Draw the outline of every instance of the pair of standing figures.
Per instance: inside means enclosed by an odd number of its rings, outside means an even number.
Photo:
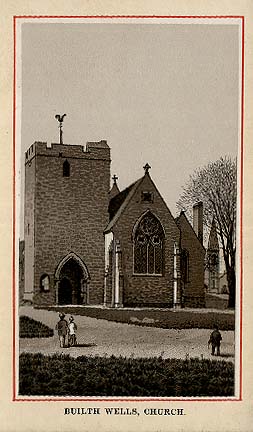
[[[76,334],[77,326],[72,316],[70,316],[69,321],[68,323],[66,319],[65,318],[65,314],[60,312],[59,317],[60,319],[56,325],[56,329],[58,332],[59,339],[61,348],[75,346],[76,344]]]

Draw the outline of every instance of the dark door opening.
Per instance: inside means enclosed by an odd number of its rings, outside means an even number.
[[[58,304],[71,304],[75,305],[87,303],[86,292],[84,289],[86,280],[84,278],[84,273],[79,263],[75,259],[71,258],[64,265],[61,270],[59,279],[58,298]]]
[[[60,280],[59,284],[58,297],[58,303],[62,305],[67,304],[72,304],[72,287],[71,283],[69,279],[64,277],[64,278]]]

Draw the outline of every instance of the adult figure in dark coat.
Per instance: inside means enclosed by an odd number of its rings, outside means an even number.
[[[212,347],[212,351],[211,354],[214,355],[215,355],[215,350],[217,347],[217,356],[220,356],[220,343],[222,339],[221,333],[219,332],[218,327],[217,325],[214,326],[214,330],[211,334],[208,343],[208,348],[211,343]]]
[[[65,318],[65,314],[64,313],[60,313],[59,316],[60,319],[56,325],[56,330],[58,330],[58,334],[60,343],[60,347],[63,348],[65,347],[65,342],[68,331],[68,325],[67,321],[63,318]]]

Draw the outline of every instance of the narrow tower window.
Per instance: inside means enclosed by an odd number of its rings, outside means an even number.
[[[70,175],[70,165],[68,161],[66,159],[63,164],[63,177],[69,177]]]

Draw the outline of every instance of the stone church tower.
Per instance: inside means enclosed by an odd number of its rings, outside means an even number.
[[[98,304],[103,302],[104,268],[104,241],[103,230],[108,222],[108,206],[110,183],[110,149],[106,141],[88,142],[85,149],[80,145],[53,144],[49,146],[42,142],[35,142],[27,151],[25,157],[25,276],[24,299],[31,300],[36,305],[69,304]]]
[[[207,283],[209,292],[215,292],[219,293],[219,270],[220,272],[219,265],[219,245],[216,227],[215,220],[213,219],[211,228],[209,236],[208,246],[206,252],[206,261]]]

